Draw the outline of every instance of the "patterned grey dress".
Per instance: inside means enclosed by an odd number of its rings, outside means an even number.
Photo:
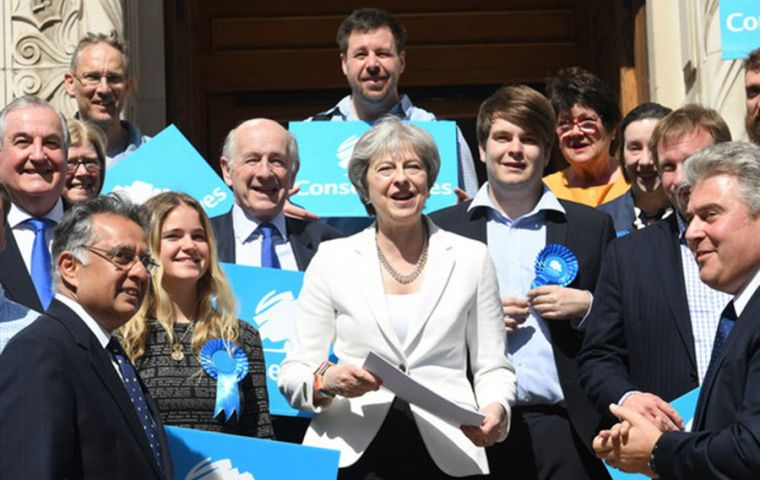
[[[158,322],[150,322],[145,354],[135,363],[138,372],[158,406],[164,424],[210,431],[264,438],[274,438],[268,403],[265,366],[260,336],[257,330],[247,322],[239,321],[240,335],[237,344],[245,353],[249,362],[249,373],[238,383],[241,412],[226,420],[222,412],[217,418],[213,418],[216,395],[216,382],[204,372],[197,357],[191,352],[191,332],[186,335],[189,324],[174,324],[175,341],[182,339],[183,358],[179,361],[172,359],[168,336]]]

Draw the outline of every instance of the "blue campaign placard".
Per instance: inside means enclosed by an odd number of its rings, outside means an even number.
[[[696,411],[696,407],[700,392],[700,388],[698,387],[681,396],[671,402],[671,406],[676,410],[683,420],[686,427],[685,431],[691,431],[692,424]],[[604,463],[605,467],[610,475],[612,480],[648,480],[649,477],[642,474],[633,474],[620,471]]]
[[[337,476],[339,457],[338,451],[269,440],[176,427],[165,427],[171,452],[176,479],[193,480],[225,479],[236,480],[273,480],[292,479],[335,480]]]
[[[227,212],[234,203],[232,192],[192,145],[174,125],[170,125],[149,141],[141,146],[106,172],[103,193],[118,191],[124,192],[134,201],[140,203],[157,194],[167,191],[178,191],[187,193],[201,203],[210,218]]]
[[[745,59],[749,52],[760,46],[760,0],[720,0],[719,6],[721,25],[722,58],[726,60]]]
[[[368,215],[364,207],[348,177],[348,165],[353,148],[363,133],[371,127],[368,123],[360,121],[343,121],[339,122],[290,122],[289,130],[297,139],[301,164],[295,184],[300,188],[300,192],[292,198],[293,202],[318,215],[328,217],[362,217]],[[426,213],[456,204],[457,199],[454,190],[458,183],[457,167],[458,159],[456,124],[452,121],[436,121],[432,122],[412,121],[411,123],[422,128],[431,134],[437,146],[441,160],[441,167],[435,184],[431,190],[425,209]]]
[[[266,375],[270,412],[277,415],[311,417],[312,414],[292,408],[277,387],[277,378],[280,366],[288,349],[288,343],[295,330],[296,302],[303,283],[303,272],[245,266],[226,263],[220,264],[230,282],[239,305],[238,317],[254,326],[260,332],[266,364]]]

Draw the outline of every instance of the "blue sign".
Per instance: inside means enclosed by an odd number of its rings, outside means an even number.
[[[170,125],[106,172],[103,193],[118,191],[125,192],[134,202],[141,203],[153,196],[166,191],[178,191],[187,193],[201,203],[210,218],[228,212],[234,203],[232,192],[192,145],[174,125]]]
[[[225,263],[221,265],[230,282],[239,304],[238,317],[254,326],[260,333],[266,364],[266,377],[269,399],[270,413],[278,415],[312,417],[310,413],[300,411],[291,407],[286,399],[279,391],[277,384],[279,369],[289,347],[289,341],[295,331],[296,301],[303,283],[303,272],[245,266]]]
[[[724,60],[745,59],[751,51],[760,46],[760,0],[720,0],[719,5],[721,24],[722,57]]]
[[[347,168],[354,147],[361,135],[369,129],[371,125],[361,121],[346,121],[344,122],[290,122],[289,130],[297,139],[301,164],[296,180],[296,186],[300,187],[300,192],[292,198],[293,202],[318,215],[328,217],[360,217],[368,215],[349,178]],[[457,199],[453,189],[458,185],[457,177],[458,153],[456,139],[456,123],[451,121],[436,121],[432,122],[412,121],[411,123],[422,128],[432,135],[438,148],[441,161],[441,167],[435,184],[431,190],[425,209],[426,213],[456,204]]]
[[[206,480],[210,479],[237,480],[270,480],[293,479],[335,480],[337,476],[339,457],[338,451],[270,440],[167,426],[166,431],[173,461],[175,478],[179,480]]]
[[[691,431],[692,424],[696,411],[696,407],[701,388],[697,387],[671,402],[671,405],[681,417],[686,426],[686,431]],[[605,463],[604,464],[607,470],[610,475],[612,480],[647,480],[650,478],[642,474],[635,473],[627,473],[614,468]]]

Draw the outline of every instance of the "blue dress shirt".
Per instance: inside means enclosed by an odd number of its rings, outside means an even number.
[[[12,337],[41,315],[37,312],[29,309],[6,298],[2,286],[0,286],[0,354]]]

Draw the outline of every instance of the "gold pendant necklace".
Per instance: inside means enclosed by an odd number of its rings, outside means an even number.
[[[192,321],[178,342],[172,341],[171,350],[170,356],[174,361],[179,362],[183,361],[185,357],[183,350],[183,343],[189,332],[191,332],[194,325]]]

